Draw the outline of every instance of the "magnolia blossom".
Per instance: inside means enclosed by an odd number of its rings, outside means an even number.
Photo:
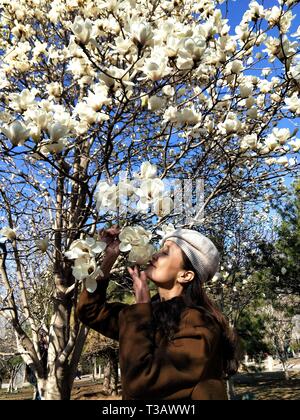
[[[153,36],[153,32],[150,24],[146,23],[135,22],[131,24],[130,30],[132,39],[135,44],[142,46],[148,45],[151,43]]]
[[[151,57],[146,58],[144,66],[143,65],[142,70],[149,79],[153,81],[157,81],[168,75],[172,72],[172,68],[168,66],[168,57],[166,57],[165,50],[158,48],[154,48]]]
[[[163,238],[170,233],[174,232],[176,229],[174,225],[170,223],[161,226],[160,230],[157,230],[156,233]]]
[[[229,112],[224,122],[220,124],[219,125],[220,131],[225,134],[231,134],[235,133],[239,131],[241,127],[241,123],[237,117],[237,116],[235,113],[231,112]]]
[[[121,252],[126,252],[130,251],[128,258],[130,262],[135,262],[138,264],[146,264],[150,260],[152,256],[154,251],[154,247],[149,243],[152,237],[152,233],[147,231],[141,226],[133,226],[129,227],[125,227],[118,236],[121,242],[119,248]]]
[[[98,254],[104,251],[107,245],[105,242],[101,241],[97,241],[93,238],[92,237],[88,237],[85,239],[80,239],[76,240],[71,244],[70,249],[69,251],[65,252],[65,256],[69,259],[73,259],[84,258],[94,257]]]
[[[250,83],[246,83],[240,86],[240,96],[245,99],[249,97],[252,94],[253,90],[253,85]]]
[[[289,110],[297,115],[300,115],[300,96],[298,96],[297,92],[294,92],[292,96],[290,98],[286,98],[285,101],[286,105]]]
[[[154,201],[153,205],[154,211],[155,214],[160,217],[164,217],[170,214],[172,211],[174,207],[174,205],[173,200],[169,197],[162,197]]]
[[[40,149],[41,153],[46,155],[50,153],[51,154],[58,154],[62,152],[68,144],[68,141],[65,139],[61,139],[56,142],[46,141],[45,141],[42,143]]]
[[[101,269],[97,265],[95,258],[88,258],[82,257],[75,260],[74,266],[72,268],[72,273],[75,278],[79,281],[83,281],[84,279],[86,289],[89,293],[93,293],[97,288],[97,284],[96,280],[100,275],[102,276],[104,275]]]
[[[67,126],[63,125],[60,123],[56,123],[52,124],[49,124],[47,128],[49,135],[50,138],[52,142],[57,142],[61,139],[65,137],[69,132],[69,130]]]
[[[8,137],[11,142],[14,146],[23,145],[25,141],[29,136],[31,130],[24,126],[22,122],[21,122],[17,120],[9,125],[2,126],[1,129],[2,133],[7,137]]]
[[[300,63],[298,63],[296,64],[292,66],[291,65],[290,73],[291,77],[297,81],[300,82]]]
[[[194,125],[198,124],[201,120],[202,116],[200,112],[199,114],[193,107],[191,108],[185,108],[181,110],[177,110],[177,109],[178,108],[170,106],[165,112],[163,117],[164,121],[168,121],[179,124],[183,124]]]
[[[100,84],[96,84],[98,85],[94,85],[93,89],[94,93],[90,91],[88,97],[86,98],[86,102],[89,107],[90,107],[95,111],[99,111],[104,105],[108,105],[111,104],[111,98],[108,97],[108,88],[106,85]]]
[[[97,186],[95,194],[96,206],[98,210],[102,209],[111,210],[116,210],[116,209],[119,204],[119,193],[118,186],[114,185],[115,184],[110,185],[105,181],[100,181]]]
[[[136,264],[143,265],[147,264],[151,259],[155,251],[154,247],[150,244],[148,244],[144,246],[137,246],[132,248],[129,254],[128,259],[130,262],[135,262]]]
[[[298,138],[294,140],[289,142],[289,144],[292,148],[294,152],[296,152],[300,151],[300,138]]]
[[[163,181],[158,178],[154,178],[156,179],[147,179],[143,181],[138,189],[134,192],[138,195],[140,199],[137,205],[138,210],[144,211],[148,209],[149,205],[157,200],[161,197],[165,187]]]
[[[30,90],[28,89],[24,89],[21,93],[15,94],[11,94],[10,97],[11,103],[11,107],[16,110],[21,112],[28,109],[35,101],[35,98],[38,92],[38,90],[34,88]]]
[[[1,235],[12,241],[16,239],[16,231],[8,227],[5,227],[0,230],[0,235]]]
[[[275,136],[271,134],[265,140],[265,144],[267,147],[269,151],[273,151],[278,148],[279,145],[278,140]]]
[[[80,16],[76,16],[76,17],[73,24],[71,25],[71,29],[74,34],[79,41],[84,44],[88,44],[91,38],[92,28],[92,23],[89,19],[83,20]]]
[[[155,111],[160,109],[164,106],[164,102],[162,98],[158,96],[153,96],[148,99],[148,109],[152,111]]]
[[[289,158],[288,160],[287,156],[282,156],[277,159],[277,163],[284,166],[288,166],[289,164]]]
[[[226,70],[229,74],[231,73],[235,74],[239,74],[243,71],[244,67],[242,61],[238,60],[235,60],[227,64],[226,69]]]
[[[152,234],[144,229],[143,227],[139,226],[133,226],[129,227],[125,227],[121,232],[119,235],[119,238],[121,242],[120,245],[120,250],[121,252],[125,252],[129,251],[133,248],[131,247],[140,246],[144,246],[148,244],[152,237]]]
[[[36,241],[36,244],[37,248],[43,252],[46,252],[49,246],[49,238],[44,238],[44,239]]]
[[[99,254],[104,251],[107,245],[104,241],[98,241],[91,237],[87,237],[87,238],[74,241],[71,245],[69,251],[65,252],[66,257],[71,260],[75,260],[72,269],[73,276],[79,281],[85,280],[85,286],[88,291],[92,293],[96,290],[97,286],[96,280],[99,275],[103,275],[103,273],[96,263],[95,257]]]
[[[145,180],[148,179],[152,179],[156,177],[157,175],[157,166],[147,161],[145,162],[143,162],[140,169],[140,173],[135,173],[133,174],[134,178],[139,179]]]
[[[258,139],[257,134],[250,134],[252,135],[248,135],[243,138],[241,144],[241,149],[244,150],[251,149],[255,149],[257,146]]]
[[[279,144],[284,145],[286,142],[291,136],[290,130],[287,128],[278,129],[280,128],[274,128],[272,132],[272,133],[276,139],[277,139]]]

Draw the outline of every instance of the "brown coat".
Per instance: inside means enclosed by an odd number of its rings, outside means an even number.
[[[189,308],[183,311],[178,331],[169,342],[158,333],[154,334],[149,326],[152,319],[152,303],[143,303],[131,305],[120,303],[106,303],[106,292],[107,282],[101,282],[95,293],[91,294],[84,290],[81,294],[77,309],[77,313],[81,321],[93,329],[110,338],[119,340],[120,360],[123,394],[123,400],[146,400],[150,399],[165,400],[183,399],[208,400],[222,400],[227,399],[225,386],[222,380],[222,363],[220,345],[220,331],[218,327],[209,327],[204,325],[204,321],[200,311]]]

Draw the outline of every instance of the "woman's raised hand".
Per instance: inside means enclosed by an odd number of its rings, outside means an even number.
[[[147,303],[151,301],[151,298],[149,288],[147,282],[147,277],[145,273],[145,271],[139,271],[139,266],[135,265],[133,269],[129,267],[128,268],[129,274],[131,275],[133,282],[133,287],[135,294],[136,299],[136,303]]]
[[[120,241],[118,237],[121,231],[121,230],[120,226],[114,225],[112,227],[108,229],[104,229],[100,230],[98,236],[98,240],[102,241],[108,244],[105,250],[105,254],[111,256],[117,257],[120,253],[119,244],[120,246]]]

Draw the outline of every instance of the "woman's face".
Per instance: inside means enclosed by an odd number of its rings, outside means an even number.
[[[176,278],[178,277],[179,272],[184,272],[183,268],[183,258],[181,249],[176,243],[167,240],[164,244],[161,250],[153,255],[152,260],[147,267],[145,271],[148,278],[154,282],[157,286],[170,289],[174,286]]]

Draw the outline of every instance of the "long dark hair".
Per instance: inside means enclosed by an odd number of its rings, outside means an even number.
[[[195,308],[201,311],[206,325],[212,327],[218,325],[221,331],[221,340],[223,364],[223,370],[224,374],[227,378],[233,375],[237,372],[239,364],[239,346],[238,337],[236,333],[230,326],[228,321],[217,306],[208,296],[203,288],[201,280],[190,261],[182,250],[183,260],[183,269],[189,271],[193,271],[195,275],[194,279],[187,284],[181,296],[168,300],[160,302],[153,302],[153,316],[155,328],[161,332],[169,341],[178,329],[182,311],[187,308]]]

